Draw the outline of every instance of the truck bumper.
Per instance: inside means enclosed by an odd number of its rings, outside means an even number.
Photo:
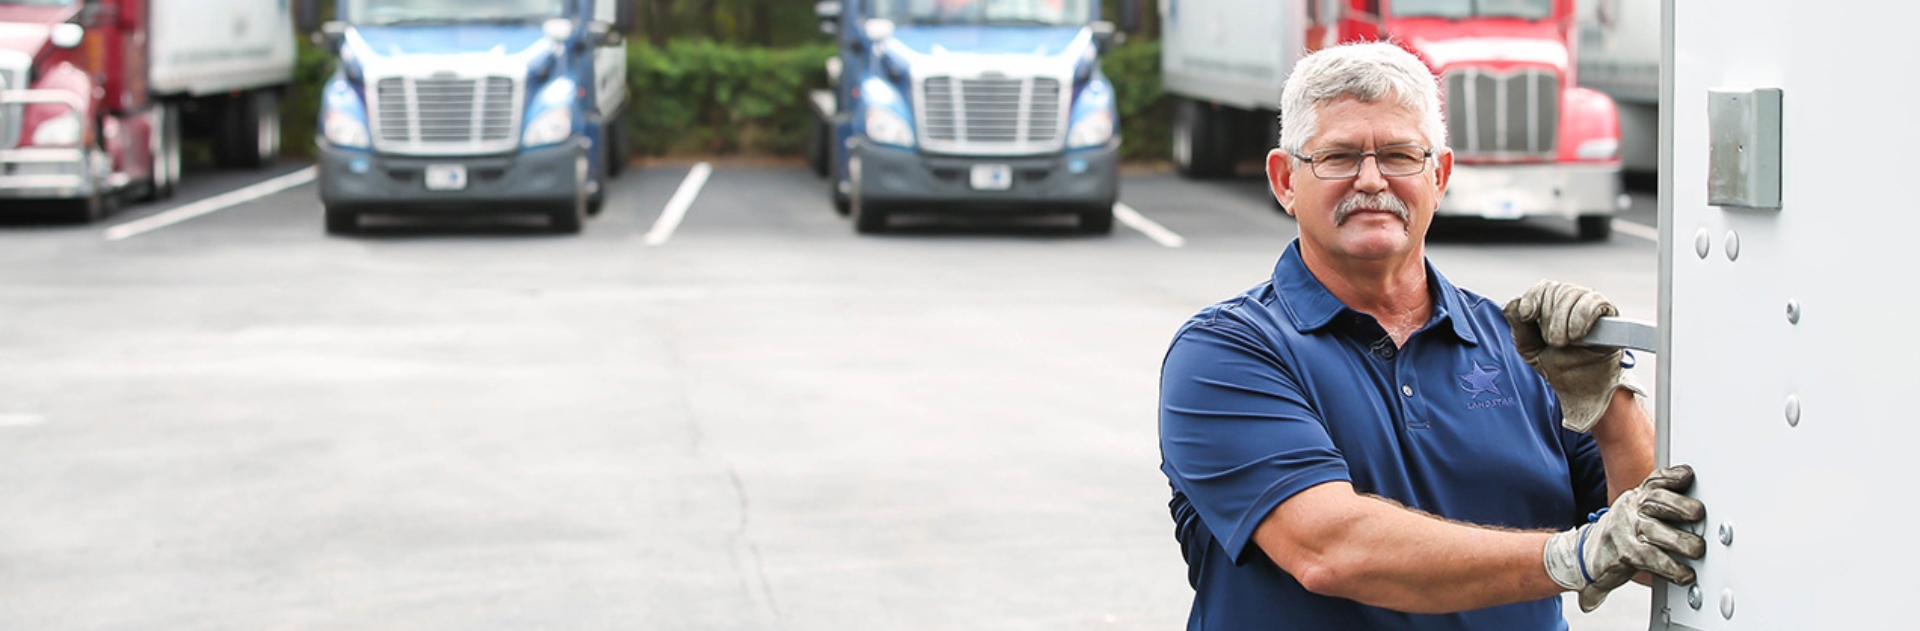
[[[1444,197],[1439,204],[1437,215],[1479,217],[1494,219],[1517,219],[1529,216],[1555,216],[1567,218],[1615,214],[1619,207],[1621,193],[1620,168],[1617,164],[1589,164],[1464,165],[1456,163]]]
[[[903,210],[978,211],[983,212],[1056,211],[1077,206],[1112,206],[1118,195],[1118,146],[1116,141],[1100,147],[1039,156],[964,156],[932,154],[862,142],[854,148],[849,158],[850,176],[863,202],[888,205]],[[1004,190],[981,190],[970,181],[974,166],[1005,165],[1012,178]]]
[[[0,150],[0,199],[68,200],[89,198],[97,193],[105,178],[99,176],[106,163],[105,155],[97,150],[76,148],[21,148]]]
[[[588,148],[584,138],[556,145],[526,150],[515,154],[479,156],[396,156],[335,148],[322,141],[319,151],[321,202],[331,208],[388,213],[439,213],[519,211],[544,212],[557,205],[570,205],[587,194]],[[424,174],[429,166],[458,165],[466,167],[466,185],[458,190],[434,190],[427,187]]]

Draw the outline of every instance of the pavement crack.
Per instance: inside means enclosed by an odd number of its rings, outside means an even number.
[[[752,542],[748,534],[750,523],[750,501],[736,468],[729,463],[727,472],[738,501],[738,520],[732,537],[735,549],[735,558],[740,559],[743,555],[745,567],[741,568],[742,578],[750,584],[745,586],[750,600],[754,601],[758,609],[771,620],[779,620],[780,612],[770,583],[766,575],[764,560],[757,545]]]

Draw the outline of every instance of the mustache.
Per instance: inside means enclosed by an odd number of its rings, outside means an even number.
[[[1344,198],[1334,210],[1335,226],[1344,225],[1352,213],[1361,210],[1384,210],[1394,213],[1402,222],[1408,222],[1410,213],[1404,202],[1391,192],[1384,191],[1372,194],[1353,193]]]

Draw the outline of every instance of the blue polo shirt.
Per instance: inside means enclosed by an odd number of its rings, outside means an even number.
[[[1411,629],[1566,630],[1559,597],[1447,615],[1408,614],[1310,593],[1251,542],[1254,529],[1277,505],[1304,489],[1333,480],[1451,520],[1522,529],[1565,529],[1606,504],[1605,472],[1591,436],[1562,429],[1557,401],[1547,383],[1519,357],[1498,303],[1453,286],[1427,262],[1434,307],[1431,319],[1398,349],[1374,319],[1339,302],[1306,268],[1295,240],[1280,258],[1269,281],[1201,311],[1180,328],[1164,360],[1161,388],[1160,431],[1163,469],[1174,491],[1170,506],[1195,593],[1188,629],[1278,629],[1297,630]]]

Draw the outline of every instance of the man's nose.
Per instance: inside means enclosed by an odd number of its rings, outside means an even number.
[[[1367,193],[1374,193],[1386,190],[1388,186],[1388,179],[1380,172],[1378,158],[1373,155],[1363,155],[1354,182],[1354,186],[1356,190]]]

